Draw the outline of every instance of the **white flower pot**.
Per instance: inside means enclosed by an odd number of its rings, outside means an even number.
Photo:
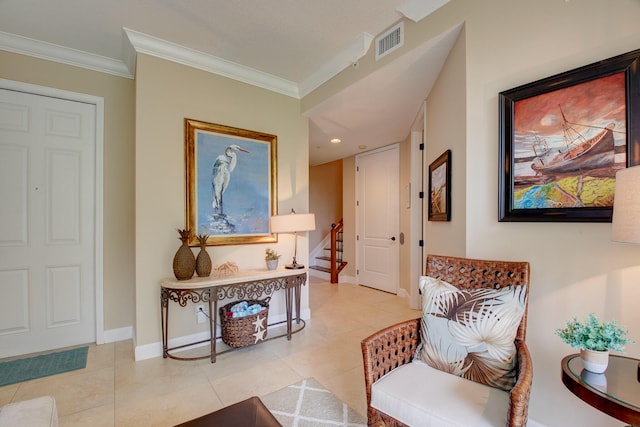
[[[609,351],[581,350],[580,355],[586,370],[595,373],[602,373],[606,371],[608,365],[609,357]]]
[[[275,260],[266,260],[266,262],[268,270],[273,270],[277,269],[278,264],[278,260],[277,259]]]

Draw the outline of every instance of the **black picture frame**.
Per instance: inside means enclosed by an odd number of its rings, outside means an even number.
[[[511,89],[499,93],[499,222],[611,222],[616,170],[640,164],[640,50],[636,50]],[[575,131],[580,132],[579,126],[585,128],[596,136],[583,136],[582,142],[563,149],[552,146],[560,137]],[[549,138],[554,142],[550,146],[545,138]],[[562,134],[555,130],[559,124]],[[548,126],[549,133],[542,132]]]
[[[451,150],[447,150],[429,165],[428,184],[428,221],[451,221]]]

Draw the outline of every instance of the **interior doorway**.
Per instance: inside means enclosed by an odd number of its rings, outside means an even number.
[[[392,293],[397,294],[399,271],[398,267],[399,249],[399,144],[395,144],[356,156],[356,218],[357,224],[356,247],[356,275],[359,284]]]
[[[0,208],[0,287],[3,297],[0,301],[0,358],[93,342],[102,342],[102,338],[101,223],[101,157],[102,99],[30,85],[2,80],[0,87],[0,197],[5,201]]]

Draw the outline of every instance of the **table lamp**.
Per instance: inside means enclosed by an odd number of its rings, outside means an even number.
[[[612,241],[631,243],[640,243],[640,166],[635,166],[620,170],[616,174],[616,179],[612,225]],[[640,362],[637,367],[637,380],[640,381]]]
[[[631,243],[640,243],[640,166],[634,166],[620,170],[616,174],[615,194],[614,199],[612,226],[612,241]]]
[[[295,237],[294,255],[292,264],[285,265],[285,268],[290,269],[301,269],[305,266],[297,263],[297,233],[300,232],[315,230],[315,218],[314,214],[296,214],[293,208],[290,214],[272,216],[270,220],[271,228],[271,232],[276,233],[294,233]]]

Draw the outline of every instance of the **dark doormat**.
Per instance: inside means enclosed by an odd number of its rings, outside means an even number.
[[[88,346],[51,353],[32,357],[0,362],[0,386],[3,386],[52,375],[85,368],[87,359]]]

